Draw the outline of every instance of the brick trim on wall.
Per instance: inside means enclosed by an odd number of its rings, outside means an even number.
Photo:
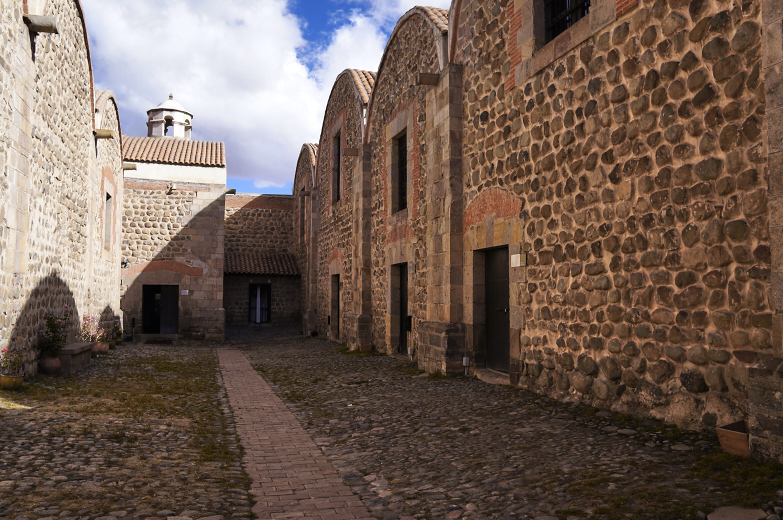
[[[414,237],[414,233],[410,223],[418,218],[419,193],[418,188],[421,167],[420,162],[419,115],[420,111],[417,97],[413,96],[403,103],[396,106],[390,117],[389,123],[384,127],[388,130],[398,116],[410,110],[411,112],[407,119],[412,123],[406,126],[406,131],[412,142],[412,149],[409,155],[408,162],[411,168],[411,183],[408,188],[411,192],[411,203],[407,209],[406,218],[402,220],[400,213],[392,215],[389,206],[391,202],[391,183],[389,167],[387,163],[388,153],[388,146],[392,140],[383,141],[382,157],[384,165],[382,171],[383,195],[383,232],[386,237],[385,245],[401,240]]]
[[[488,214],[494,214],[496,219],[510,217],[518,217],[520,212],[524,206],[524,201],[505,190],[498,188],[492,188],[483,192],[469,204],[465,211],[463,219],[463,229],[466,230],[470,227],[483,221]]]
[[[122,276],[124,277],[137,275],[143,272],[153,272],[162,270],[184,274],[188,276],[196,277],[203,276],[204,272],[203,268],[192,267],[176,261],[154,261],[150,262],[138,264],[126,269],[122,269]]]
[[[533,5],[539,0],[514,0],[509,5],[509,13],[511,26],[508,45],[511,70],[505,82],[506,90],[520,85],[555,61],[638,5],[638,0],[594,0],[589,13],[575,24],[552,40],[541,47],[536,42],[536,30],[543,21],[543,13]]]

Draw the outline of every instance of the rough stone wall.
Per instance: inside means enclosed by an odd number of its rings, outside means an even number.
[[[179,332],[188,336],[222,339],[224,334],[223,286],[225,218],[225,186],[178,183],[177,189],[169,194],[164,181],[148,181],[141,179],[125,179],[122,223],[123,229],[122,253],[129,266],[122,270],[122,307],[125,323],[129,324],[136,318],[137,333],[142,331],[142,285],[179,285],[181,291],[189,291],[179,297]]]
[[[340,290],[340,337],[349,323],[346,318],[354,309],[354,301],[357,297],[353,289],[355,280],[354,237],[352,225],[353,207],[352,195],[354,183],[360,167],[359,157],[346,154],[347,149],[360,149],[362,145],[362,119],[361,107],[350,75],[342,73],[336,81],[326,108],[318,149],[317,170],[318,201],[319,205],[318,249],[317,330],[321,334],[336,340],[337,320],[329,321],[332,311],[332,300],[331,275],[339,275],[342,286]],[[338,131],[341,136],[342,147],[341,158],[341,187],[340,200],[333,204],[332,182],[333,160],[333,138]]]
[[[313,150],[309,145],[305,145],[300,154],[295,175],[293,190],[295,201],[294,217],[293,221],[294,239],[293,249],[296,255],[301,276],[300,297],[302,315],[301,320],[302,331],[305,335],[317,331],[317,251],[318,237],[316,233],[318,228],[318,198],[313,185],[313,179],[317,161],[313,161]]]
[[[429,166],[422,158],[427,156],[429,146],[438,146],[425,140],[426,128],[435,122],[427,120],[427,88],[417,85],[419,73],[438,73],[439,69],[435,37],[430,23],[421,14],[413,14],[404,24],[388,44],[385,59],[381,66],[374,90],[366,142],[371,146],[370,173],[371,190],[372,342],[376,350],[389,353],[396,349],[396,340],[399,330],[390,313],[391,277],[390,266],[406,262],[414,267],[409,276],[409,314],[414,317],[414,336],[420,321],[427,319],[427,253],[425,249],[426,222],[422,218],[428,214],[427,183]],[[408,208],[392,215],[390,207],[390,142],[402,128],[407,128],[408,144],[409,199]]]
[[[507,92],[508,50],[513,44],[506,2],[465,2],[455,61],[465,64],[464,131],[464,182],[466,213],[490,190],[499,190],[520,202],[517,216],[491,204],[481,222],[465,222],[465,260],[468,265],[477,249],[503,245],[517,245],[529,265],[512,269],[512,329],[518,331],[518,341],[512,337],[512,379],[535,389],[630,410],[644,410],[681,424],[713,426],[747,411],[748,366],[771,352],[771,317],[768,301],[770,252],[767,209],[768,172],[762,135],[765,123],[764,86],[761,71],[760,2],[670,1],[641,1],[639,7],[563,54],[529,79]],[[465,306],[475,306],[468,293]]]
[[[294,218],[295,202],[293,197],[280,195],[255,195],[240,194],[226,196],[225,221],[225,251],[237,253],[293,252],[295,236],[292,224]]]
[[[0,186],[0,348],[10,347],[25,352],[27,374],[37,370],[35,345],[46,312],[60,312],[67,305],[75,311],[73,338],[80,315],[93,310],[116,306],[116,293],[109,291],[92,294],[89,287],[116,284],[116,279],[107,278],[109,269],[85,270],[91,262],[91,234],[96,233],[93,209],[100,204],[91,188],[100,182],[101,175],[97,168],[93,135],[93,85],[82,15],[75,0],[50,0],[45,11],[33,14],[53,16],[58,20],[59,35],[39,34],[32,40],[23,19],[24,3],[18,0],[1,0],[0,5]],[[119,155],[102,159],[120,169]],[[119,257],[104,260],[116,266]]]
[[[108,93],[102,93],[107,99],[96,110],[96,127],[114,132],[114,138],[97,140],[97,152],[95,160],[95,170],[101,177],[93,176],[91,218],[92,276],[88,283],[89,306],[87,312],[100,316],[101,326],[110,328],[121,323],[120,296],[120,259],[122,235],[121,216],[123,208],[122,203],[123,186],[122,153],[120,141],[121,131],[116,100]],[[112,220],[109,229],[110,237],[106,237],[107,229],[105,220],[108,215]],[[107,203],[111,205],[109,213],[105,212]],[[105,199],[107,194],[111,196],[110,200]]]
[[[249,275],[225,275],[224,285],[226,320],[226,325],[249,325],[249,284],[271,284],[271,289],[270,303],[271,305],[270,326],[299,326],[301,322],[300,309],[300,280],[296,277]]]

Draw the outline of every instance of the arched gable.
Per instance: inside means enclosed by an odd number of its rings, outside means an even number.
[[[322,129],[320,138],[323,139],[324,134],[328,129],[326,125],[332,123],[328,119],[329,110],[337,93],[338,93],[342,81],[350,81],[355,94],[360,124],[360,135],[363,142],[365,133],[367,109],[371,99],[376,80],[377,73],[373,72],[355,69],[346,69],[336,77],[326,105],[322,122]]]
[[[448,41],[448,59],[449,63],[454,63],[456,58],[458,37],[459,33],[459,27],[463,0],[453,0],[449,12],[449,16],[450,26],[454,29],[449,32]]]
[[[310,174],[309,185],[311,188],[315,186],[316,176],[316,171],[318,151],[318,145],[309,143],[303,145],[298,158],[294,182],[293,185],[293,195],[296,195],[297,184],[299,186],[299,179],[300,171],[309,172]]]
[[[112,111],[116,114],[118,130],[118,138],[120,146],[120,150],[122,150],[122,142],[123,134],[121,128],[121,123],[117,100],[114,93],[109,90],[98,90],[96,92],[97,96],[95,101],[94,118],[94,125],[95,129],[100,128],[107,114],[106,111],[108,110]]]
[[[95,122],[96,104],[94,76],[93,67],[91,59],[91,51],[86,21],[81,0],[71,0],[74,2],[82,24],[83,35],[88,65],[90,80],[91,99],[92,109],[91,113],[94,131],[96,129]],[[48,5],[50,0],[23,0],[23,11],[25,15],[34,15],[38,14],[43,15],[47,12]]]
[[[448,54],[449,14],[447,10],[438,8],[417,6],[408,11],[397,23],[386,45],[376,76],[376,86],[380,81],[389,59],[389,52],[403,27],[410,22],[416,19],[422,19],[431,29],[435,43],[435,49],[438,60],[439,70],[443,69],[448,62]],[[377,90],[374,87],[366,118],[366,130],[364,134],[364,142],[367,143],[371,127]]]

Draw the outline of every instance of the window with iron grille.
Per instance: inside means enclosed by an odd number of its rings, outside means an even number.
[[[341,197],[341,175],[342,159],[341,154],[342,150],[341,135],[339,132],[333,137],[332,152],[332,204],[339,202]]]
[[[407,198],[408,194],[407,185],[407,177],[408,173],[407,168],[408,157],[407,148],[407,133],[404,131],[393,140],[392,155],[392,212],[394,213],[407,209]]]
[[[582,18],[588,14],[590,6],[591,0],[545,0],[546,24],[546,32],[545,39],[547,43],[566,30]]]

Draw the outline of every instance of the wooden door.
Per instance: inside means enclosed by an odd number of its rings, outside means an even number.
[[[402,264],[397,267],[399,270],[399,298],[400,306],[398,311],[399,313],[399,323],[400,337],[398,349],[398,353],[407,355],[407,345],[408,305],[408,269],[407,264]]]
[[[503,372],[508,372],[510,363],[509,269],[509,254],[507,248],[489,249],[485,253],[486,329],[486,360],[488,368]]]

